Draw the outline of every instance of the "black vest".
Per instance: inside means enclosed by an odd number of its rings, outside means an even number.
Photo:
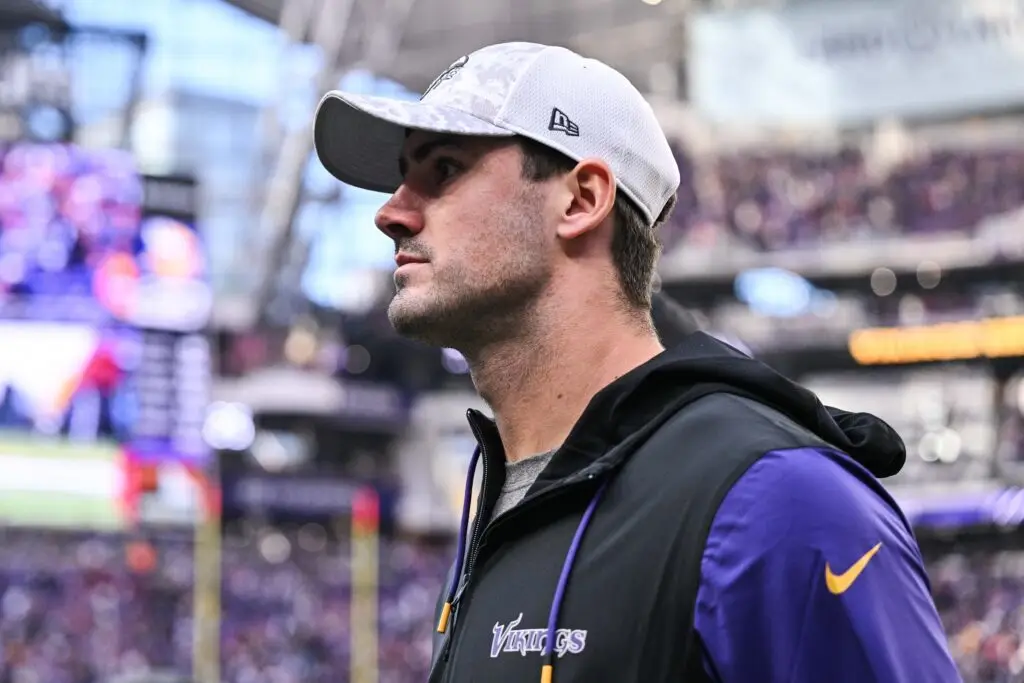
[[[719,505],[736,481],[765,453],[776,449],[826,445],[819,437],[762,403],[711,387],[708,391],[693,394],[591,464],[553,483],[543,475],[519,506],[491,522],[481,536],[476,558],[446,635],[436,637],[431,683],[509,683],[539,679],[542,661],[540,632],[544,631],[562,564],[584,510],[600,484],[609,478],[608,488],[585,534],[572,569],[557,626],[560,646],[565,652],[554,660],[554,683],[605,681],[612,683],[696,683],[711,680],[705,671],[703,647],[693,625],[704,547]],[[500,462],[493,460],[480,508],[485,519],[501,487]],[[545,472],[558,469],[559,453]]]

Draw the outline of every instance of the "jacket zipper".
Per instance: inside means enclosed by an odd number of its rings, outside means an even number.
[[[585,484],[593,484],[596,491],[599,476],[603,479],[605,472],[588,473],[585,477],[575,477],[555,485],[523,500],[517,505],[494,520],[489,524],[484,536],[492,536],[499,532],[500,528],[506,526],[512,521],[538,504],[543,504],[553,499],[569,494]]]
[[[464,573],[465,578],[459,591],[458,596],[459,598],[469,582],[479,549],[479,545],[485,529],[489,524],[490,519],[484,519],[483,514],[486,510],[481,506],[477,516],[477,522],[474,526],[473,533],[469,547],[466,565]],[[484,441],[484,436],[475,421],[471,421],[470,426],[481,448],[480,456],[483,464],[483,470],[481,486],[481,503],[487,503],[488,481],[488,466],[489,460],[486,445]]]
[[[448,663],[457,624],[458,610],[459,603],[469,584],[471,576],[479,549],[480,540],[487,524],[483,523],[483,505],[479,509],[467,553],[466,563],[462,575],[459,579],[459,586],[452,602],[450,621],[448,628],[441,646],[441,650],[430,673],[428,680],[433,682],[436,670]],[[485,502],[488,489],[489,459],[484,436],[474,420],[469,419],[470,427],[480,447],[480,458],[482,462],[481,503]],[[451,672],[445,671],[445,681]]]

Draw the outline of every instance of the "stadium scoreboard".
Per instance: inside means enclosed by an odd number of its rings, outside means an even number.
[[[0,147],[0,469],[13,474],[0,480],[0,520],[15,524],[120,528],[137,521],[195,522],[199,489],[208,488],[209,451],[201,437],[211,378],[211,360],[205,329],[212,300],[203,246],[198,236],[194,209],[195,183],[189,177],[146,178],[138,174],[130,154],[115,150],[89,150],[66,144],[19,143]]]

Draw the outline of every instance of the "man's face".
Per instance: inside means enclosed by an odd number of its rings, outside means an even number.
[[[397,268],[395,274],[396,294],[387,313],[397,332],[435,345],[457,348],[466,353],[516,334],[550,280],[556,243],[553,230],[544,224],[548,201],[544,183],[532,183],[522,178],[521,149],[509,139],[451,138],[415,131],[407,138],[401,161],[404,183],[377,214],[376,226],[395,241]]]

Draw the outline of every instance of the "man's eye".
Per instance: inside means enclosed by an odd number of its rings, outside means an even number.
[[[451,179],[461,171],[462,167],[455,161],[448,158],[438,158],[435,163],[435,171],[438,182],[443,183]]]

